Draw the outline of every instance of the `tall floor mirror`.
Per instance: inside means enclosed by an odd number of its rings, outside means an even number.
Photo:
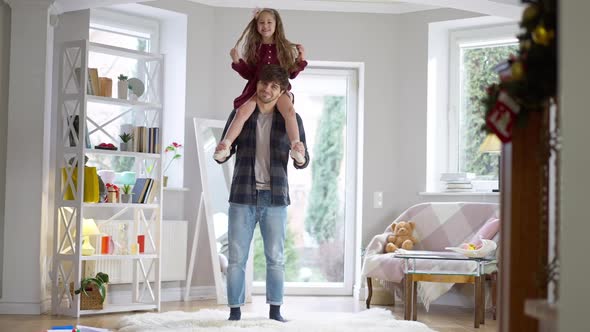
[[[213,154],[223,132],[225,121],[209,119],[193,118],[194,123],[197,151],[201,180],[203,188],[199,214],[195,229],[193,248],[191,255],[190,270],[194,266],[195,250],[207,250],[206,246],[198,244],[198,232],[202,221],[205,221],[209,243],[209,248],[216,289],[217,303],[222,304],[227,304],[226,277],[228,262],[228,224],[229,192],[233,171],[234,160],[230,160],[222,164],[218,164],[213,158]],[[246,301],[251,302],[251,287],[253,275],[253,266],[252,261],[253,251],[251,248],[246,274]],[[187,278],[188,288],[190,290],[190,282]],[[188,271],[189,275],[193,271]]]

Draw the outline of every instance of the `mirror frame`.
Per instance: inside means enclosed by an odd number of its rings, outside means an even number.
[[[216,291],[216,295],[218,304],[227,304],[227,296],[226,285],[222,277],[217,249],[213,218],[213,209],[211,205],[211,194],[210,189],[207,184],[208,175],[206,166],[208,162],[215,162],[212,155],[206,155],[202,143],[204,140],[203,134],[204,130],[210,128],[223,130],[225,126],[225,121],[199,118],[193,118],[195,134],[197,154],[199,165],[203,199],[203,206],[205,210],[200,212],[205,216],[209,245],[210,253]],[[229,183],[228,185],[228,194],[229,192]]]
[[[204,141],[202,134],[205,129],[224,129],[226,122],[221,120],[200,118],[194,117],[193,121],[195,133],[197,156],[199,164],[202,193],[203,207],[205,211],[199,211],[198,215],[204,216],[206,223],[207,232],[209,243],[210,255],[215,283],[217,300],[218,304],[227,304],[227,286],[222,277],[219,261],[219,257],[217,253],[213,214],[214,212],[211,203],[211,198],[213,194],[207,184],[208,175],[206,166],[208,162],[216,162],[213,158],[213,154],[207,154],[200,143]],[[245,290],[245,303],[252,302],[252,295],[254,249],[253,238],[250,247],[248,258],[246,265]],[[233,178],[233,161],[229,160],[225,163],[216,166],[222,167],[225,165],[229,166],[230,176],[226,180],[228,196],[227,199],[229,202],[229,195],[231,184],[231,178]],[[198,233],[200,225],[200,220],[197,220],[194,231],[196,236],[194,241],[198,241]],[[191,260],[189,267],[194,265],[195,255],[191,255]],[[198,243],[193,243],[193,248],[198,248]],[[186,289],[190,288],[189,284]]]

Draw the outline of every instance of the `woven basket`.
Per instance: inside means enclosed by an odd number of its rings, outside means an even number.
[[[87,286],[86,291],[87,295],[82,292],[79,294],[80,298],[80,310],[102,310],[104,302],[101,301],[101,296],[98,288],[95,284],[91,284]],[[74,284],[72,281],[70,284],[70,292],[73,298],[74,294]],[[105,283],[105,291],[107,287]],[[106,300],[106,294],[105,296],[105,302]]]

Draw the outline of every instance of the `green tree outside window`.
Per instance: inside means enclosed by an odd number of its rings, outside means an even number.
[[[487,133],[482,131],[485,109],[480,102],[485,95],[488,86],[499,81],[498,75],[494,70],[495,66],[505,61],[512,54],[516,54],[518,50],[518,44],[512,44],[499,46],[468,48],[462,49],[462,78],[463,82],[461,94],[463,107],[460,118],[460,131],[459,164],[460,171],[473,173],[493,179],[498,179],[498,155],[486,153],[479,153],[479,148]]]

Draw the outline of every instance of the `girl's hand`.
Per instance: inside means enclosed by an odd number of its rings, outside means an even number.
[[[305,50],[303,46],[304,45],[298,44],[297,43],[296,47],[299,54],[296,61],[301,62],[305,60]]]
[[[233,62],[237,64],[238,63],[239,63],[240,58],[239,53],[236,47],[235,47],[230,50],[230,55],[232,59]]]

